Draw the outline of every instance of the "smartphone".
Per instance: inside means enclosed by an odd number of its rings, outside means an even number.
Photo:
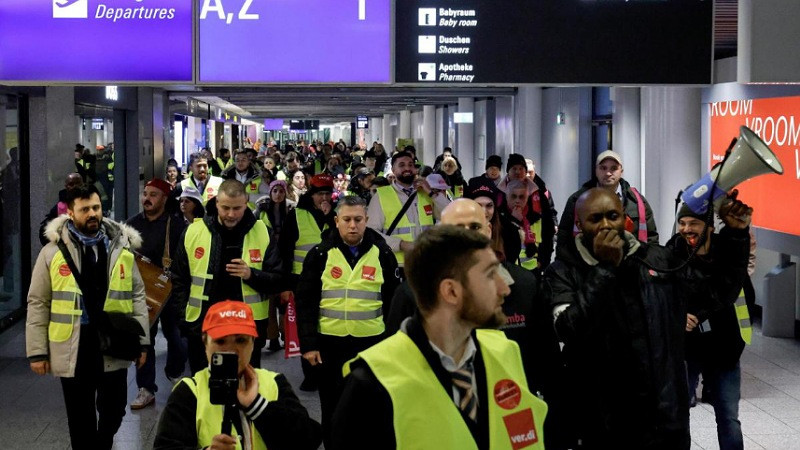
[[[230,262],[235,259],[241,259],[243,250],[241,246],[225,246],[223,250],[223,254],[222,256],[223,260],[226,264]]]
[[[236,394],[238,387],[238,354],[230,352],[217,352],[212,354],[210,368],[209,391],[210,389],[210,403],[218,405],[234,405],[238,402]]]

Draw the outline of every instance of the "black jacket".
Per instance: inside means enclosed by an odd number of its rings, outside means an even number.
[[[543,271],[549,265],[552,258],[554,243],[556,213],[553,208],[551,195],[547,195],[548,191],[543,180],[538,175],[533,179],[539,189],[527,198],[528,209],[527,218],[531,224],[541,219],[541,236],[537,236],[537,244],[526,246],[526,255],[529,257],[535,254]],[[501,209],[501,215],[504,227],[503,233],[505,254],[506,259],[514,263],[518,261],[522,244],[518,230],[522,229],[523,223],[515,218],[508,209],[507,201]],[[533,207],[536,196],[542,213],[537,213]],[[511,225],[506,228],[506,224]]]
[[[702,332],[698,326],[686,336],[686,358],[725,369],[732,369],[738,362],[745,345],[741,335],[734,305],[738,297],[747,276],[747,267],[749,255],[749,230],[740,230],[723,227],[720,233],[711,235],[711,244],[709,254],[695,256],[690,263],[686,278],[687,286],[687,312],[696,316],[701,325],[708,319],[710,331]],[[675,234],[666,245],[681,259],[686,259],[689,254],[689,248],[680,234]]]
[[[379,259],[384,279],[381,289],[384,314],[388,314],[392,298],[399,283],[396,258],[391,249],[379,234],[370,228],[366,228],[364,238],[358,246],[358,257],[354,257],[336,230],[329,233],[322,243],[312,249],[307,255],[295,294],[297,313],[298,331],[301,349],[303,353],[320,349],[318,341],[320,335],[318,328],[323,273],[326,265],[329,250],[338,247],[353,269],[363,255],[369,252],[373,246],[377,246],[380,252]]]
[[[605,263],[592,264],[576,250],[558,257],[545,273],[544,291],[553,308],[568,306],[557,318],[555,324],[557,336],[564,343],[563,352],[567,369],[567,384],[572,387],[569,393],[570,416],[574,417],[576,437],[583,438],[586,448],[689,449],[688,391],[684,363],[684,331],[686,319],[682,275],[657,272],[647,267],[642,261],[658,268],[676,267],[678,263],[668,249],[656,245],[638,244],[638,248],[632,254],[630,249],[618,268]],[[629,249],[636,241],[633,235],[626,233]]]
[[[274,239],[270,239],[263,261],[261,270],[251,269],[252,277],[244,282],[261,294],[273,294],[283,291],[280,256]],[[180,239],[172,264],[173,282],[172,296],[176,301],[181,319],[185,318],[185,311],[189,296],[191,283],[191,276],[185,244],[185,230]],[[224,250],[220,244],[221,238],[214,224],[218,216],[208,216],[203,219],[203,223],[208,227],[212,235],[208,273],[215,274],[224,267],[222,259]],[[203,319],[208,308],[214,303],[225,300],[225,298],[211,298],[204,302],[200,318],[196,321],[188,324],[193,333],[200,334]],[[246,209],[240,225],[242,243],[245,236],[257,221],[250,210]],[[215,278],[206,281],[204,293],[209,296],[215,291],[216,275]]]
[[[283,263],[283,271],[286,276],[286,290],[294,291],[299,278],[299,276],[292,273],[295,246],[299,236],[296,213],[296,209],[303,209],[311,213],[320,229],[323,230],[322,237],[324,240],[326,233],[323,228],[327,224],[330,230],[335,228],[335,211],[331,210],[327,215],[315,208],[310,194],[303,194],[298,201],[297,207],[289,212],[283,227],[279,244],[279,250]]]
[[[275,379],[279,390],[277,400],[269,402],[263,412],[253,422],[268,448],[283,449],[317,449],[321,442],[321,426],[309,417],[306,409],[300,402],[284,375],[280,374]],[[196,425],[197,398],[185,382],[194,382],[193,378],[175,386],[161,415],[158,425],[153,448],[161,450],[174,449],[186,450],[198,448]],[[236,430],[241,435],[241,429],[237,421]]]
[[[345,378],[343,391],[333,417],[333,450],[357,450],[392,449],[396,448],[392,401],[387,391],[377,379],[371,369],[362,359],[353,364],[351,373]],[[488,427],[488,405],[485,370],[480,347],[476,340],[477,351],[473,360],[473,364],[477,388],[478,403],[477,424],[462,416],[476,441],[478,449],[488,449],[489,436]],[[439,356],[432,348],[418,316],[416,315],[408,319],[405,328],[407,334],[420,350],[448,396],[452,396],[452,376],[442,365]],[[424,409],[424,399],[420,399],[420,407]],[[473,331],[472,338],[476,339]]]
[[[577,200],[583,193],[592,188],[597,187],[597,179],[593,177],[592,179],[583,184],[581,188],[570,196],[567,201],[558,227],[556,254],[557,258],[575,251],[574,239],[573,232],[575,220],[575,207]],[[637,200],[631,189],[630,184],[625,180],[621,178],[620,185],[624,197],[623,206],[625,213],[633,222],[634,227],[633,234],[637,235],[639,217]],[[645,213],[648,236],[647,242],[653,244],[659,244],[659,237],[651,208],[645,197],[641,196],[645,209]]]

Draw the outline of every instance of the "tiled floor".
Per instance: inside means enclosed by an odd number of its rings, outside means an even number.
[[[753,344],[746,349],[742,359],[743,379],[740,417],[745,437],[745,449],[800,450],[800,341],[762,337],[756,329]],[[5,449],[66,449],[70,447],[61,390],[58,380],[52,377],[39,377],[30,372],[24,353],[24,325],[20,323],[0,335],[0,446]],[[161,389],[156,395],[156,405],[137,412],[128,411],[122,426],[115,439],[115,449],[132,449],[151,448],[158,416],[169,394],[170,384],[163,374],[163,359],[167,344],[159,334],[157,349],[159,359],[157,381]],[[700,404],[691,410],[693,449],[718,449],[713,409],[708,404]],[[296,389],[302,379],[298,359],[284,360],[282,352],[272,354],[264,352],[262,359],[265,367],[284,373]],[[307,393],[295,390],[313,417],[319,421],[319,401],[316,393]],[[136,392],[135,373],[132,368],[129,372],[129,398],[134,399]]]

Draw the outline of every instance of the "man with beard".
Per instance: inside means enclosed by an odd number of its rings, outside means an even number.
[[[553,309],[556,333],[564,346],[570,414],[574,421],[571,428],[584,449],[689,449],[689,432],[688,397],[683,346],[686,313],[683,302],[684,275],[657,271],[678,266],[670,250],[638,241],[634,235],[626,231],[624,210],[619,198],[614,192],[603,188],[593,188],[580,195],[576,204],[579,233],[575,239],[575,251],[558,257],[545,272],[544,290]]]
[[[404,265],[404,254],[412,250],[417,237],[426,229],[432,227],[441,216],[441,211],[450,201],[444,193],[434,193],[426,180],[418,177],[413,154],[406,152],[398,152],[392,156],[391,165],[395,180],[392,185],[379,187],[369,203],[367,226],[380,233],[395,253],[401,272]]]
[[[528,389],[518,346],[499,331],[479,328],[495,328],[507,322],[501,305],[509,290],[499,271],[500,264],[491,248],[488,237],[461,227],[442,225],[425,232],[419,237],[407,260],[407,274],[420,312],[403,322],[399,332],[358,355],[356,359],[345,365],[345,387],[333,420],[333,449],[416,448],[439,448],[452,449],[522,447],[544,449],[542,426],[548,406]]]
[[[190,224],[180,239],[173,264],[173,296],[184,320],[182,333],[187,337],[190,368],[194,374],[208,365],[202,340],[201,326],[206,313],[212,304],[225,300],[243,301],[251,306],[259,331],[251,361],[253,367],[261,367],[260,351],[265,346],[269,302],[265,295],[279,292],[282,279],[279,255],[264,223],[256,219],[247,204],[244,186],[236,180],[226,180],[220,186],[217,202],[217,214],[207,216]]]
[[[750,238],[748,230],[753,209],[736,200],[736,190],[729,202],[720,207],[719,216],[725,226],[716,234],[713,226],[706,227],[704,214],[696,214],[684,204],[678,211],[678,233],[666,244],[682,259],[686,259],[691,252],[696,250],[696,256],[689,262],[689,281],[686,327],[686,356],[689,384],[689,395],[693,396],[702,372],[704,388],[709,388],[713,396],[711,400],[716,418],[719,447],[724,450],[743,448],[743,436],[738,416],[741,393],[741,370],[739,361],[745,345],[744,336],[748,336],[749,319],[743,327],[742,322],[749,315],[740,316],[742,310],[747,311],[743,298],[739,298],[743,283],[747,277]]]
[[[397,263],[392,251],[378,233],[366,227],[366,202],[360,197],[346,196],[341,198],[336,210],[336,229],[307,254],[297,290],[297,317],[300,345],[303,358],[312,365],[320,367],[319,388],[324,442],[330,447],[331,425],[330,421],[341,393],[342,365],[362,351],[381,341],[385,336],[384,312],[388,313],[390,301],[399,282],[396,273]]]
[[[160,178],[155,178],[146,184],[142,197],[143,212],[129,219],[126,223],[138,231],[142,237],[142,245],[138,251],[151,262],[159,267],[172,263],[170,258],[175,254],[179,239],[186,226],[183,220],[173,220],[165,210],[166,203],[171,189],[170,184]],[[151,342],[147,349],[148,354],[146,362],[136,373],[136,380],[139,390],[137,396],[130,406],[134,410],[143,408],[154,403],[157,390],[155,363],[155,338],[160,320],[162,332],[167,341],[167,362],[165,368],[165,373],[168,379],[176,381],[183,375],[187,356],[185,347],[178,327],[179,319],[176,303],[168,300],[163,308],[159,317],[150,329]]]
[[[147,354],[144,350],[150,342],[148,335],[148,316],[143,282],[130,249],[138,247],[142,241],[137,231],[126,225],[103,218],[100,196],[95,185],[86,185],[71,191],[68,196],[68,215],[59,216],[46,226],[46,235],[50,241],[40,252],[33,270],[27,301],[26,350],[32,371],[38,375],[51,374],[60,378],[63,391],[72,449],[112,449],[114,436],[122,422],[127,401],[127,370],[133,360],[114,357],[121,348],[109,340],[110,314],[140,328],[141,354],[133,341],[133,348],[126,348],[127,357],[138,353],[137,366],[144,364]]]
[[[209,174],[208,157],[202,153],[195,153],[190,156],[190,163],[191,173],[189,177],[181,181],[176,189],[172,191],[173,198],[178,199],[183,190],[188,187],[194,187],[200,193],[202,200],[204,206],[217,195],[219,189],[223,179]]]

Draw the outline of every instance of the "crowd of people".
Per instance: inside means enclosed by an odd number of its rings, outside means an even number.
[[[153,405],[157,389],[155,339],[159,326],[168,344],[164,372],[174,386],[159,422],[154,448],[314,448],[343,449],[408,448],[689,449],[689,410],[701,375],[717,417],[720,448],[743,449],[738,410],[741,380],[739,358],[750,334],[739,297],[748,275],[751,209],[732,194],[716,213],[722,228],[716,232],[708,214],[681,207],[677,214],[677,233],[662,247],[648,201],[623,178],[622,156],[610,150],[597,155],[593,177],[569,197],[559,219],[553,196],[533,162],[519,154],[488,156],[483,174],[466,179],[454,150],[446,147],[430,167],[422,164],[413,145],[388,151],[377,141],[368,149],[334,142],[263,145],[252,148],[193,153],[186,168],[170,159],[164,175],[148,181],[141,196],[142,212],[123,223],[104,217],[107,207],[82,153],[39,232],[44,246],[37,260],[28,297],[27,353],[33,372],[61,377],[72,448],[110,448],[125,413],[127,367],[135,361],[138,395],[129,404],[133,410]],[[286,344],[282,316],[294,310],[304,379],[298,389],[320,392],[321,424],[311,419],[285,376],[262,367],[262,351],[276,351]],[[145,283],[136,260],[142,257],[163,271],[173,287],[159,316],[149,318]],[[217,404],[213,362],[220,351],[236,354],[239,380],[233,406]]]

